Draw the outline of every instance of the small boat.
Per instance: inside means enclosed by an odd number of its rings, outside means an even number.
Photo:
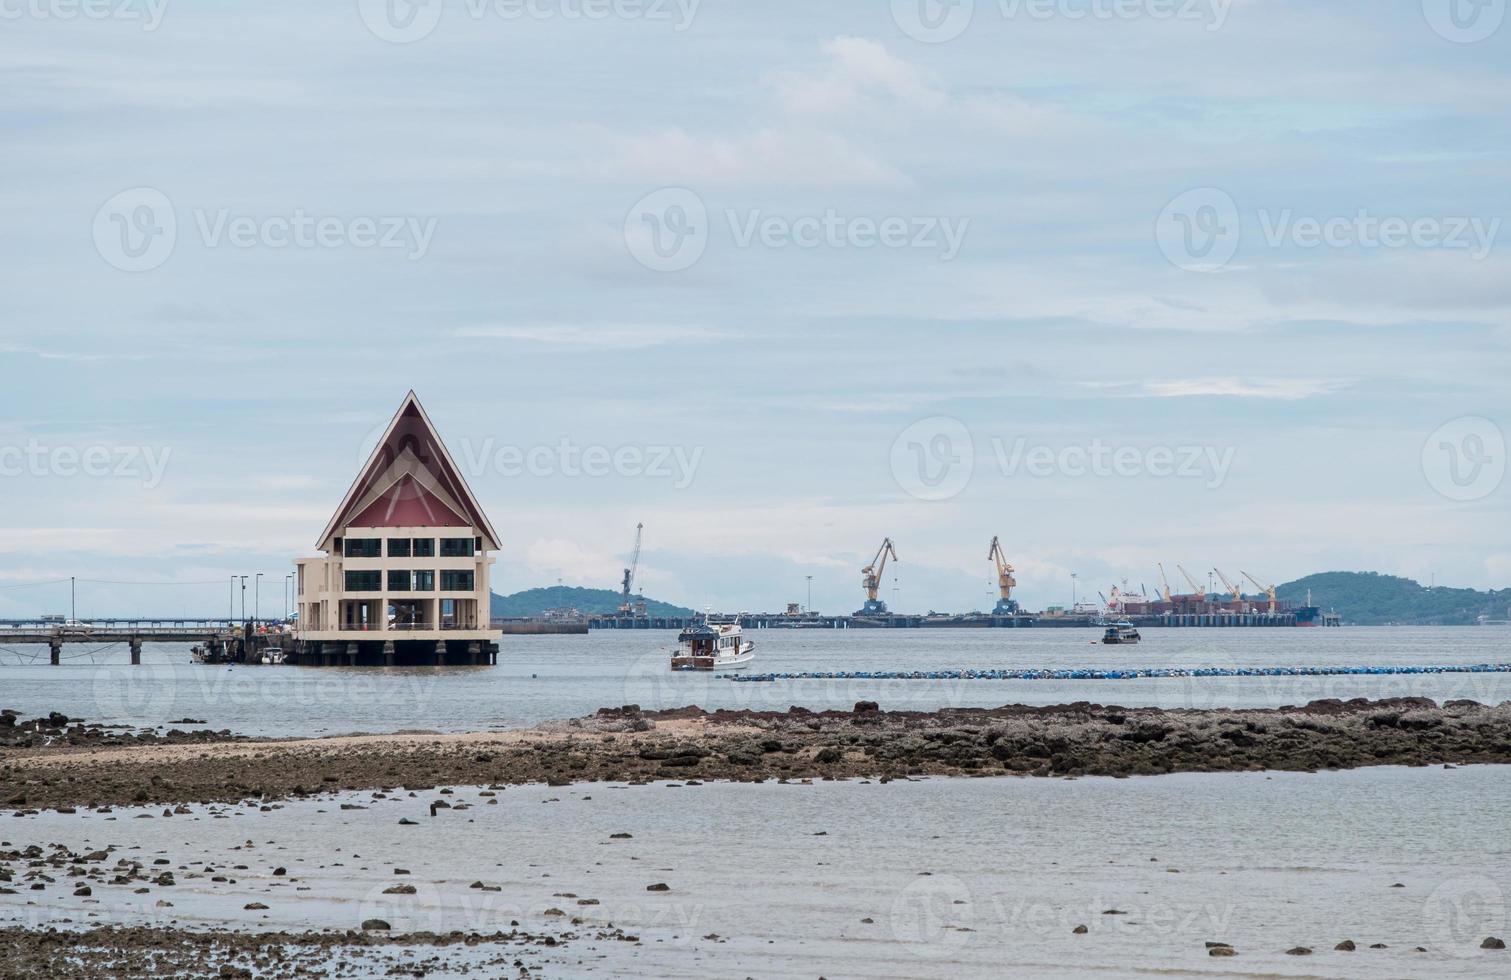
[[[743,639],[740,623],[710,623],[706,621],[683,629],[678,639],[679,647],[671,659],[671,668],[678,671],[734,669],[745,667],[753,658],[754,642]]]
[[[1127,621],[1122,621],[1109,624],[1106,628],[1101,641],[1104,644],[1137,644],[1141,638],[1139,633],[1132,623]]]

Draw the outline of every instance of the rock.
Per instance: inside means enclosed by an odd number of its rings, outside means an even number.
[[[1286,951],[1287,955],[1299,956],[1306,955],[1311,955],[1313,951],[1309,948],[1300,946],[1296,946]]]
[[[1487,937],[1480,945],[1480,949],[1491,950],[1503,950],[1507,947],[1504,941],[1496,937]]]
[[[647,886],[646,889],[649,892],[666,892],[670,890],[669,886],[665,883],[656,883]]]
[[[1087,926],[1083,924],[1077,926],[1072,930],[1073,934],[1086,934],[1090,931]]]
[[[1375,943],[1371,944],[1369,948],[1374,949],[1384,949],[1388,948],[1387,944],[1381,943]]]
[[[406,818],[402,818],[398,821],[398,825],[403,826],[417,826],[418,822]]]
[[[1351,940],[1345,939],[1334,947],[1335,950],[1342,951],[1356,951],[1356,944]]]
[[[400,884],[392,886],[383,890],[383,894],[388,894],[411,895],[416,894],[417,890],[415,886],[407,884]]]
[[[366,931],[387,931],[391,929],[390,924],[382,919],[372,918],[363,921],[362,925],[362,929]]]
[[[280,866],[273,870],[272,875],[279,877],[286,876],[287,872],[286,868]]]
[[[841,761],[843,757],[843,753],[840,749],[833,747],[827,747],[820,750],[815,757],[815,761],[821,764],[833,764]]]
[[[254,902],[244,905],[244,910],[266,910],[270,907],[265,904],[258,902]]]
[[[618,833],[614,833],[610,835],[610,839],[632,839],[632,834],[625,832],[620,832]]]
[[[1224,945],[1209,946],[1208,955],[1212,957],[1227,957],[1236,956],[1237,952],[1233,947]]]
[[[870,701],[862,700],[855,703],[853,711],[854,714],[862,714],[871,713],[879,711],[879,704],[874,701]]]
[[[859,921],[863,924],[874,924],[874,919],[870,917],[864,917]]]
[[[73,894],[76,896],[88,896],[92,895],[92,890],[88,885],[78,887]]]

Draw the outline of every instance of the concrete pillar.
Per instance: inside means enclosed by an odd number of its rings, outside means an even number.
[[[50,651],[50,663],[55,666],[60,664],[62,646],[63,642],[61,637],[54,637],[49,641]]]
[[[394,641],[390,640],[386,640],[383,645],[383,651],[384,665],[390,667],[395,666],[396,654]]]
[[[436,643],[433,656],[433,663],[438,666],[444,664],[446,659],[447,649],[446,641],[443,640]]]
[[[353,642],[347,644],[346,653],[349,666],[356,666],[358,657],[359,648],[357,643]]]
[[[142,640],[140,637],[132,637],[129,642],[131,658],[131,664],[134,666],[139,666],[141,662]]]
[[[469,662],[473,665],[479,665],[482,663],[481,650],[481,644],[475,641],[468,644]]]

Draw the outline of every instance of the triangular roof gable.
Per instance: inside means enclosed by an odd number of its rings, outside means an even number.
[[[339,528],[355,522],[355,504],[365,498],[379,485],[395,462],[408,451],[449,495],[460,504],[465,518],[485,536],[485,550],[498,550],[499,537],[443,443],[415,393],[411,390],[390,422],[317,543],[317,547],[325,547]]]
[[[382,494],[348,522],[348,526],[377,528],[388,527],[464,527],[470,523],[454,511],[436,495],[423,486],[410,475],[406,474],[386,489]]]

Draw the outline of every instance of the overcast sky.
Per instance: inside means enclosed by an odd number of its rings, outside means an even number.
[[[0,1],[0,367],[0,616],[66,611],[67,586],[32,584],[79,575],[81,612],[220,613],[232,574],[262,572],[274,598],[294,556],[308,554],[379,428],[414,387],[505,538],[494,581],[499,592],[561,582],[612,588],[641,521],[645,594],[699,607],[762,610],[807,598],[828,612],[859,606],[859,571],[889,534],[902,557],[883,597],[903,611],[989,607],[988,541],[1000,534],[1028,607],[1069,602],[1073,571],[1084,590],[1157,583],[1156,561],[1280,582],[1323,569],[1369,569],[1479,588],[1511,586],[1511,492],[1503,481],[1511,383],[1511,35],[1502,0],[1450,9],[1448,0],[896,3],[681,0],[407,4],[113,1],[78,17],[70,0]],[[136,587],[102,582],[216,582]]]

